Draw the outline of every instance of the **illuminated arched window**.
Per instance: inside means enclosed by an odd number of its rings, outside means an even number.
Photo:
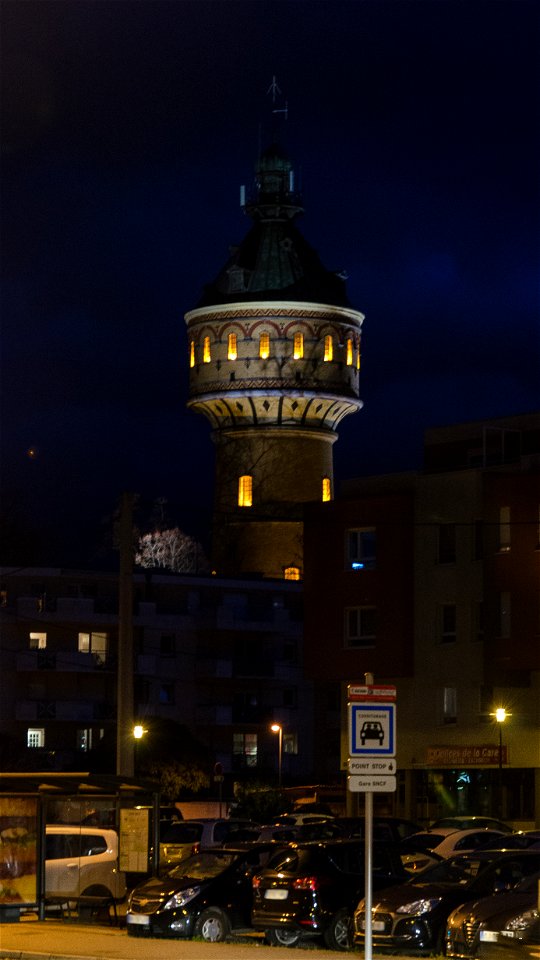
[[[209,336],[205,336],[203,342],[203,362],[208,364],[211,360],[210,339]]]
[[[270,337],[268,332],[263,332],[260,334],[259,347],[259,355],[261,359],[268,359],[270,352]]]
[[[294,333],[293,356],[294,359],[299,359],[303,358],[304,352],[304,338],[302,333]]]
[[[289,580],[293,580],[297,581],[300,580],[300,568],[296,566],[289,566],[284,569],[284,579]]]
[[[333,361],[333,339],[331,335],[326,335],[324,341],[324,362]]]
[[[228,360],[237,360],[237,335],[234,333],[230,333],[228,336]]]
[[[352,338],[348,338],[346,345],[346,362],[347,366],[352,366],[353,362],[353,342]]]
[[[357,370],[360,370],[360,345],[359,343],[358,347],[356,363],[356,366]]]
[[[189,362],[192,369],[195,365],[195,344],[193,340],[191,340],[190,343],[190,360]]]
[[[325,502],[331,501],[332,497],[331,485],[331,481],[329,477],[325,476],[322,480],[322,501]]]
[[[239,476],[238,491],[238,505],[241,507],[252,507],[252,476],[248,475]]]

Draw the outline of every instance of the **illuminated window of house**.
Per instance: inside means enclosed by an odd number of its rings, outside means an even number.
[[[241,507],[252,507],[252,477],[249,475],[244,475],[239,477],[238,492],[238,505]]]
[[[302,333],[294,333],[293,354],[293,359],[299,359],[303,358],[304,352],[304,337]]]
[[[82,653],[88,653],[93,654],[97,663],[105,663],[107,658],[108,642],[108,634],[104,632],[79,632],[78,637],[78,651]]]
[[[297,581],[300,580],[300,568],[296,566],[289,566],[284,569],[284,579],[289,580],[293,580]]]
[[[208,363],[211,361],[210,336],[205,336],[203,340],[203,363]]]
[[[348,338],[346,344],[346,364],[351,367],[353,363],[353,342],[352,338]]]
[[[331,481],[329,477],[322,477],[322,501],[325,502],[331,501],[332,497],[331,485]]]
[[[375,607],[367,606],[361,606],[357,607],[349,607],[345,609],[345,645],[349,647],[359,648],[360,647],[371,647],[375,645],[376,637],[376,616],[377,612]]]
[[[256,733],[235,733],[233,735],[233,761],[235,768],[250,767],[257,767],[257,754],[258,746]]]
[[[358,571],[375,569],[376,561],[376,529],[373,527],[350,529],[346,531],[346,568],[352,570]]]
[[[190,343],[190,366],[192,369],[195,365],[195,344],[193,340],[191,340]]]
[[[259,355],[261,359],[268,359],[270,352],[270,336],[268,332],[263,332],[260,334],[259,345]]]
[[[29,645],[30,649],[45,649],[47,645],[47,634],[40,632],[30,632],[29,637]]]
[[[511,536],[510,513],[510,506],[505,506],[500,508],[499,513],[499,541],[498,548],[500,552],[509,552],[511,547]]]
[[[361,363],[361,359],[360,346],[358,346],[356,361],[356,366],[357,370],[360,370]]]
[[[77,749],[84,752],[88,751],[97,745],[104,735],[104,728],[79,728],[77,731]]]
[[[32,749],[45,747],[45,732],[44,728],[29,728],[27,731],[27,747]]]
[[[237,335],[234,333],[230,333],[228,336],[228,360],[237,360]]]
[[[324,361],[327,362],[332,361],[333,357],[333,339],[331,335],[326,335],[324,339]]]

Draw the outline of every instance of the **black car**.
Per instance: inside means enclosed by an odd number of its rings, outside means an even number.
[[[169,870],[165,875],[148,879],[136,887],[129,896],[126,920],[128,935],[135,936],[190,938],[196,935],[207,941],[222,941],[233,931],[249,929],[252,903],[252,874],[265,862],[272,847],[267,843],[244,850],[230,850],[214,849],[200,852],[184,860]]]
[[[540,910],[537,904],[510,915],[506,914],[495,917],[481,931],[477,954],[478,960],[538,960],[540,953]]]
[[[322,936],[327,948],[346,951],[351,945],[351,921],[353,909],[364,890],[364,848],[362,842],[347,840],[332,841],[293,842],[270,858],[266,866],[253,877],[253,899],[252,924],[254,928],[265,932],[266,938],[271,945],[294,946],[302,939],[312,936]],[[373,847],[373,889],[393,883],[402,883],[407,875],[398,852],[398,845],[374,842]]]
[[[540,851],[513,851],[505,854],[495,851],[476,851],[452,856],[425,870],[418,880],[380,890],[372,901],[372,942],[375,947],[421,953],[442,952],[448,915],[460,904],[477,900],[504,889],[510,889],[527,876],[540,870]],[[361,900],[354,914],[354,943],[361,947],[365,938],[365,903]]]
[[[493,943],[505,938],[504,934],[500,936],[494,931],[502,932],[510,922],[510,929],[516,931],[516,935],[524,931],[528,925],[525,919],[521,924],[516,920],[516,916],[525,916],[539,904],[540,872],[527,877],[511,890],[498,893],[471,903],[462,904],[451,913],[447,921],[446,942],[446,956],[471,960],[476,957],[481,943]],[[512,940],[517,938],[506,932],[506,939]]]

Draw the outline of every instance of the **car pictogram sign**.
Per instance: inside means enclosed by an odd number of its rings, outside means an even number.
[[[349,756],[354,757],[362,756],[385,757],[394,757],[396,752],[396,703],[354,703],[349,703]]]

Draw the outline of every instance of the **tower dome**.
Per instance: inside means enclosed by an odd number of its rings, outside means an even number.
[[[250,230],[213,281],[207,285],[197,307],[186,314],[189,346],[190,380],[189,408],[204,414],[211,423],[216,456],[214,512],[213,561],[218,573],[226,575],[257,574],[271,577],[302,576],[303,505],[309,501],[332,499],[333,481],[332,448],[340,421],[363,406],[359,397],[360,340],[363,317],[348,301],[344,279],[327,270],[294,223],[303,210],[300,195],[295,191],[294,172],[288,157],[275,142],[257,160],[253,192],[242,200],[245,211],[253,221]]]

